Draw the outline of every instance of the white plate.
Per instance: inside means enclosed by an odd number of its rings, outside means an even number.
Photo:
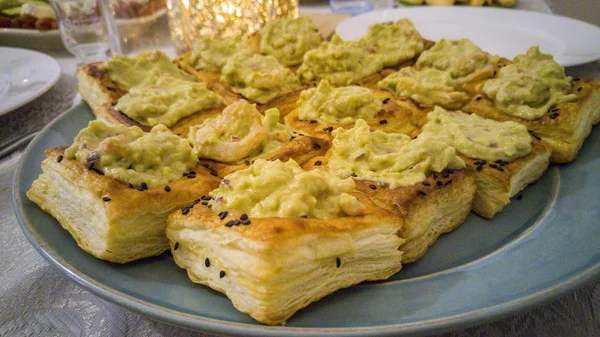
[[[529,47],[539,45],[542,52],[554,55],[556,61],[563,66],[571,66],[586,63],[600,59],[600,28],[584,22],[564,17],[548,14],[513,9],[456,7],[411,7],[377,11],[353,17],[339,24],[336,31],[344,40],[351,40],[363,36],[370,24],[397,20],[405,17],[411,20],[424,38],[436,41],[442,38],[453,39],[468,38],[486,51],[511,59],[516,55],[524,53]]]
[[[65,48],[60,36],[60,33],[58,29],[47,31],[41,31],[33,29],[23,29],[1,28],[0,31],[0,46],[7,46],[25,48],[39,50],[50,50],[54,51],[59,50],[64,50]]]
[[[53,58],[45,54],[38,52],[29,50],[14,48],[0,47],[0,115],[7,113],[35,99],[50,89],[58,80],[60,76],[60,67],[57,61]]]

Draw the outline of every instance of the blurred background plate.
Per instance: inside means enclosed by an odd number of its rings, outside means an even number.
[[[23,29],[1,28],[0,31],[0,46],[6,46],[40,50],[64,50],[65,48],[61,39],[59,30],[42,31],[31,29]]]

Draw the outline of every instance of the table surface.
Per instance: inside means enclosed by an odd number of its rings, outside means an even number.
[[[99,298],[84,289],[51,266],[33,249],[19,228],[11,203],[11,186],[14,172],[23,152],[22,149],[0,159],[0,336],[213,336],[200,332],[190,331],[145,317]],[[600,336],[600,279],[557,300],[529,311],[516,314],[503,320],[449,332],[436,336]],[[36,132],[80,100],[76,90],[75,59],[63,49],[46,52],[57,59],[61,67],[60,81],[49,91],[37,99],[18,109],[0,117],[0,145],[16,140],[21,136]],[[586,21],[600,26],[600,7],[597,0],[519,0],[519,8],[544,12],[552,12]],[[575,77],[600,78],[600,66],[597,62],[569,68],[566,73]],[[320,0],[301,0],[301,13],[328,13],[327,3]]]

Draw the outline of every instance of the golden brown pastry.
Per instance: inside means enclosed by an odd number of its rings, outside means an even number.
[[[554,163],[566,163],[575,159],[584,141],[591,131],[592,125],[600,122],[600,81],[591,79],[578,79],[573,81],[573,94],[576,95],[576,100],[561,104],[539,119],[533,120],[527,120],[507,114],[495,107],[494,103],[484,94],[477,95],[472,101],[462,108],[463,111],[477,114],[484,117],[500,121],[513,121],[525,125],[533,136],[541,140],[543,144],[550,148],[552,152],[550,161]]]
[[[491,219],[494,215],[510,203],[510,199],[524,189],[526,186],[535,182],[545,173],[548,168],[551,150],[536,139],[532,139],[532,151],[526,156],[510,161],[504,161],[500,160],[493,162],[477,159],[473,159],[463,156],[465,163],[476,172],[475,175],[477,186],[477,192],[474,199],[472,209],[473,211],[483,217]]]
[[[200,204],[176,212],[169,217],[166,233],[169,238],[174,259],[179,266],[186,269],[192,282],[204,284],[227,295],[238,310],[247,313],[260,322],[272,325],[283,323],[298,310],[339,289],[368,280],[386,279],[401,269],[402,252],[397,248],[403,241],[397,234],[403,222],[392,213],[376,206],[363,193],[353,193],[366,208],[365,215],[327,219],[305,218],[260,218],[217,214],[207,207]]]
[[[410,186],[391,188],[387,186],[382,186],[376,181],[355,179],[357,189],[367,195],[379,206],[394,212],[402,219],[403,225],[399,233],[400,237],[406,241],[399,247],[403,254],[403,264],[414,262],[421,258],[440,235],[452,231],[461,225],[470,213],[477,188],[474,171],[469,168],[457,170],[447,170],[429,175],[423,182]],[[314,158],[304,165],[304,169],[326,169],[328,157],[324,156]]]
[[[47,158],[42,163],[42,173],[33,183],[26,196],[55,218],[73,236],[80,248],[100,259],[120,263],[124,263],[143,258],[158,255],[170,248],[164,231],[168,214],[191,203],[202,195],[218,186],[219,180],[214,173],[201,166],[194,169],[195,174],[185,176],[168,184],[146,189],[141,186],[135,187],[105,176],[75,160],[64,158],[65,147],[55,147],[46,151]]]

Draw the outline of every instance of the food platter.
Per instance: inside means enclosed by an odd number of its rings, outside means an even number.
[[[58,80],[60,76],[60,67],[57,61],[53,58],[45,54],[29,50],[14,48],[0,47],[0,100],[2,103],[0,106],[0,115],[7,113],[35,99],[50,89]]]
[[[94,294],[128,308],[163,321],[212,333],[245,336],[372,336],[426,334],[469,326],[504,317],[551,300],[597,278],[600,274],[600,234],[597,184],[600,179],[600,159],[596,154],[600,149],[600,131],[596,128],[584,145],[577,160],[571,164],[551,167],[541,180],[526,189],[492,220],[485,220],[473,214],[455,231],[441,237],[424,258],[405,268],[387,281],[367,283],[338,291],[300,311],[282,326],[266,326],[237,311],[225,296],[206,287],[192,283],[167,254],[124,265],[113,264],[96,259],[78,248],[71,236],[50,216],[42,211],[24,195],[41,171],[40,166],[46,148],[57,145],[69,145],[80,129],[86,126],[93,116],[88,106],[83,103],[64,114],[44,129],[28,147],[16,172],[13,188],[13,200],[18,220],[26,236],[39,253],[70,277]]]
[[[600,27],[570,18],[535,12],[512,9],[492,8],[473,8],[458,6],[460,7],[410,7],[377,11],[353,17],[338,25],[336,31],[344,40],[351,40],[363,36],[370,24],[397,20],[404,17],[409,18],[424,38],[436,41],[442,38],[453,39],[468,38],[484,50],[511,59],[516,55],[524,53],[531,46],[539,45],[542,52],[553,54],[557,62],[565,67],[582,64],[600,59]]]

